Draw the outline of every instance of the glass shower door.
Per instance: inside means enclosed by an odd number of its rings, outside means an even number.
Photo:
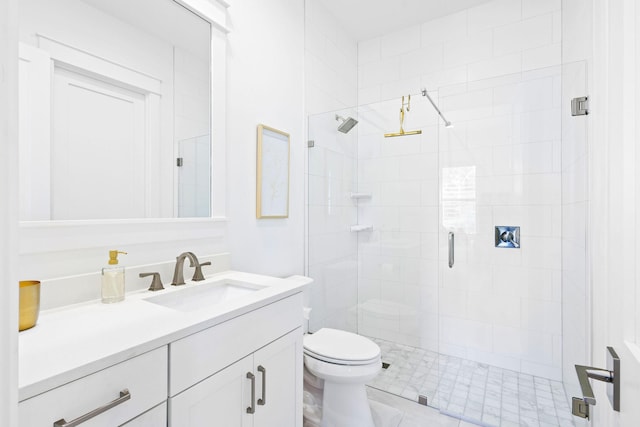
[[[335,118],[354,116],[352,112],[345,110],[312,115],[308,120],[308,160],[307,243],[308,247],[307,274],[315,280],[310,292],[311,311],[309,327],[311,332],[327,327],[357,332],[358,276],[357,249],[357,232],[352,232],[352,227],[357,225],[357,200],[350,196],[356,191],[356,167],[357,133],[354,128],[345,134],[337,130],[342,122]]]
[[[438,146],[437,115],[425,99],[418,94],[412,94],[410,111],[405,114],[405,131],[419,130],[423,133],[409,136],[385,138],[383,134],[399,132],[400,98],[388,101],[309,116],[308,183],[308,248],[307,273],[315,280],[310,297],[312,308],[310,330],[314,331],[324,326],[348,330],[372,339],[381,347],[383,370],[368,386],[431,406],[437,405],[437,390],[439,378],[438,359]],[[345,129],[350,117],[357,120],[355,127]]]
[[[442,381],[441,412],[493,426],[508,422],[524,425],[537,425],[541,422],[558,423],[556,414],[565,410],[567,404],[562,391],[561,254],[561,143],[560,108],[561,68],[559,66],[520,73],[439,89],[439,105],[453,124],[452,128],[440,127],[440,319],[441,331],[440,338]]]
[[[404,97],[404,123],[400,123],[401,98],[360,106],[358,110],[358,182],[357,219],[363,230],[358,233],[358,332],[372,339],[381,347],[384,368],[370,386],[426,405],[437,406],[437,388],[439,379],[438,356],[438,147],[437,116],[425,98],[417,94]],[[385,137],[385,134],[399,134],[401,127],[407,133],[403,136]]]

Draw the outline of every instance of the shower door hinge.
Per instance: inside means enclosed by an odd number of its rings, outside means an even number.
[[[176,157],[176,166],[178,167],[182,167],[183,165],[183,159],[182,157],[178,157],[177,159]]]
[[[584,400],[578,397],[572,397],[572,415],[582,418],[589,419],[590,416],[589,405],[583,401]]]
[[[313,148],[315,144],[314,140],[308,140],[308,148]]]
[[[573,98],[571,102],[571,112],[572,116],[577,116],[588,115],[589,113],[588,96]]]

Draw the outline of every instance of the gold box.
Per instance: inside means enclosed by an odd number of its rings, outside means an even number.
[[[22,331],[31,328],[35,326],[39,315],[40,301],[40,281],[19,281],[19,331]]]

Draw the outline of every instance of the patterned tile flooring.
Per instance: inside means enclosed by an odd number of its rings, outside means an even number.
[[[427,396],[429,405],[439,408],[441,412],[482,426],[499,427],[523,426],[532,427],[548,427],[552,426],[571,427],[575,425],[562,383],[451,356],[441,355],[434,352],[378,339],[372,339],[381,347],[383,362],[391,364],[367,385],[417,402],[419,394]]]

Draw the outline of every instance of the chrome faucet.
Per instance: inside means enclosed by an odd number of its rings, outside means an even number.
[[[204,280],[204,278],[201,267],[205,265],[211,265],[211,262],[199,263],[199,262],[195,254],[191,252],[185,252],[176,257],[176,263],[174,271],[173,279],[171,285],[176,286],[183,285],[185,284],[183,271],[184,267],[184,262],[186,258],[189,258],[191,267],[195,267],[195,271],[191,281],[200,281]]]

